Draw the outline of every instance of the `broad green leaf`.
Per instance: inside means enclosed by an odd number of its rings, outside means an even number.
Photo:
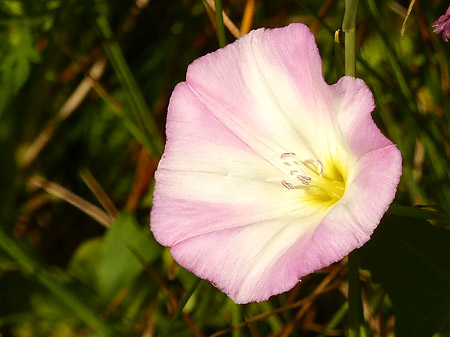
[[[374,233],[372,238],[361,250],[361,267],[370,270],[374,282],[381,283],[392,300],[396,318],[396,325],[395,329],[397,337],[428,337],[448,326],[450,319],[450,232],[445,229],[436,227],[424,220],[412,218],[392,217],[386,217]]]
[[[98,267],[101,257],[102,244],[103,242],[101,237],[97,237],[85,241],[77,248],[73,255],[68,267],[68,270],[71,275],[73,275],[84,283],[92,286],[98,289]]]
[[[99,277],[101,293],[104,298],[111,299],[116,295],[119,290],[128,284],[143,270],[143,266],[134,253],[135,251],[144,259],[146,263],[150,263],[160,255],[162,248],[152,239],[148,228],[140,229],[136,220],[131,214],[124,212],[117,219],[105,235],[103,245],[101,261],[99,269]]]

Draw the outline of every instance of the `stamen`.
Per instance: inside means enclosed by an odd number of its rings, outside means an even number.
[[[282,180],[281,183],[283,186],[289,190],[294,189],[294,186],[290,183],[289,183],[284,180]]]
[[[321,160],[311,159],[303,160],[297,157],[295,152],[285,152],[280,155],[281,163],[280,171],[285,177],[276,177],[267,179],[267,181],[274,181],[281,182],[282,186],[289,190],[302,190],[307,194],[311,196],[316,196],[318,201],[339,200],[345,192],[345,180],[338,177],[335,177],[331,174],[324,176],[325,167]]]
[[[292,152],[287,152],[289,153],[285,153],[281,154],[280,159],[284,159],[288,157],[295,157],[296,155],[296,154]]]
[[[311,177],[310,177],[303,175],[297,175],[297,179],[303,183],[301,184],[308,185],[311,183]]]
[[[318,170],[317,168],[319,175],[322,175],[324,167],[323,166],[322,162],[320,160],[316,160],[316,161],[318,165]]]

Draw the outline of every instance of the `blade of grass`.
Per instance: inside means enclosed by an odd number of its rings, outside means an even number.
[[[89,170],[85,169],[80,172],[80,175],[86,184],[111,217],[115,218],[120,214],[114,204],[107,194],[105,193],[103,189],[92,175]]]
[[[411,217],[429,220],[436,220],[445,222],[450,223],[450,214],[442,212],[425,209],[418,207],[412,207],[392,204],[388,210],[388,214],[396,215],[406,217]]]
[[[266,320],[267,324],[270,326],[271,330],[275,333],[281,330],[284,324],[279,315],[275,315],[269,316]],[[258,309],[259,307],[259,312],[270,312],[274,310],[274,308],[271,303],[270,301],[266,301],[258,303],[257,304]]]
[[[196,278],[196,279],[191,287],[183,298],[180,302],[179,306],[173,316],[170,322],[169,326],[163,336],[168,337],[176,321],[177,321],[181,314],[186,304],[190,298],[193,294],[199,284],[200,284],[201,280],[200,278]]]
[[[327,332],[334,329],[344,318],[348,311],[348,303],[346,302],[336,311],[330,320],[324,328],[325,332]],[[319,337],[325,337],[327,336],[323,333],[318,336]]]
[[[401,36],[403,36],[406,28],[406,24],[409,17],[412,11],[415,1],[416,0],[411,0],[408,8],[407,13],[404,20],[401,30]]]
[[[81,210],[85,213],[90,216],[101,224],[106,227],[110,227],[114,221],[114,218],[110,216],[98,207],[83,199],[63,187],[40,176],[35,176],[30,179],[29,183],[33,186],[35,186],[43,189],[50,194],[55,196],[73,205]]]

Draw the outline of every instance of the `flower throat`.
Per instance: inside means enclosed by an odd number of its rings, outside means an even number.
[[[331,165],[326,166],[319,160],[310,160],[302,161],[297,158],[295,153],[291,152],[281,154],[280,158],[283,165],[283,169],[287,174],[280,180],[281,184],[288,190],[299,189],[303,189],[311,197],[311,201],[322,202],[336,202],[341,199],[345,191],[345,180],[343,175],[333,161]]]

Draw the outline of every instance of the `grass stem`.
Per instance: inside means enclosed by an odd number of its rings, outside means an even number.
[[[226,44],[225,26],[224,25],[222,10],[222,1],[220,0],[214,0],[215,6],[215,14],[217,26],[218,35],[219,45],[222,49]]]

